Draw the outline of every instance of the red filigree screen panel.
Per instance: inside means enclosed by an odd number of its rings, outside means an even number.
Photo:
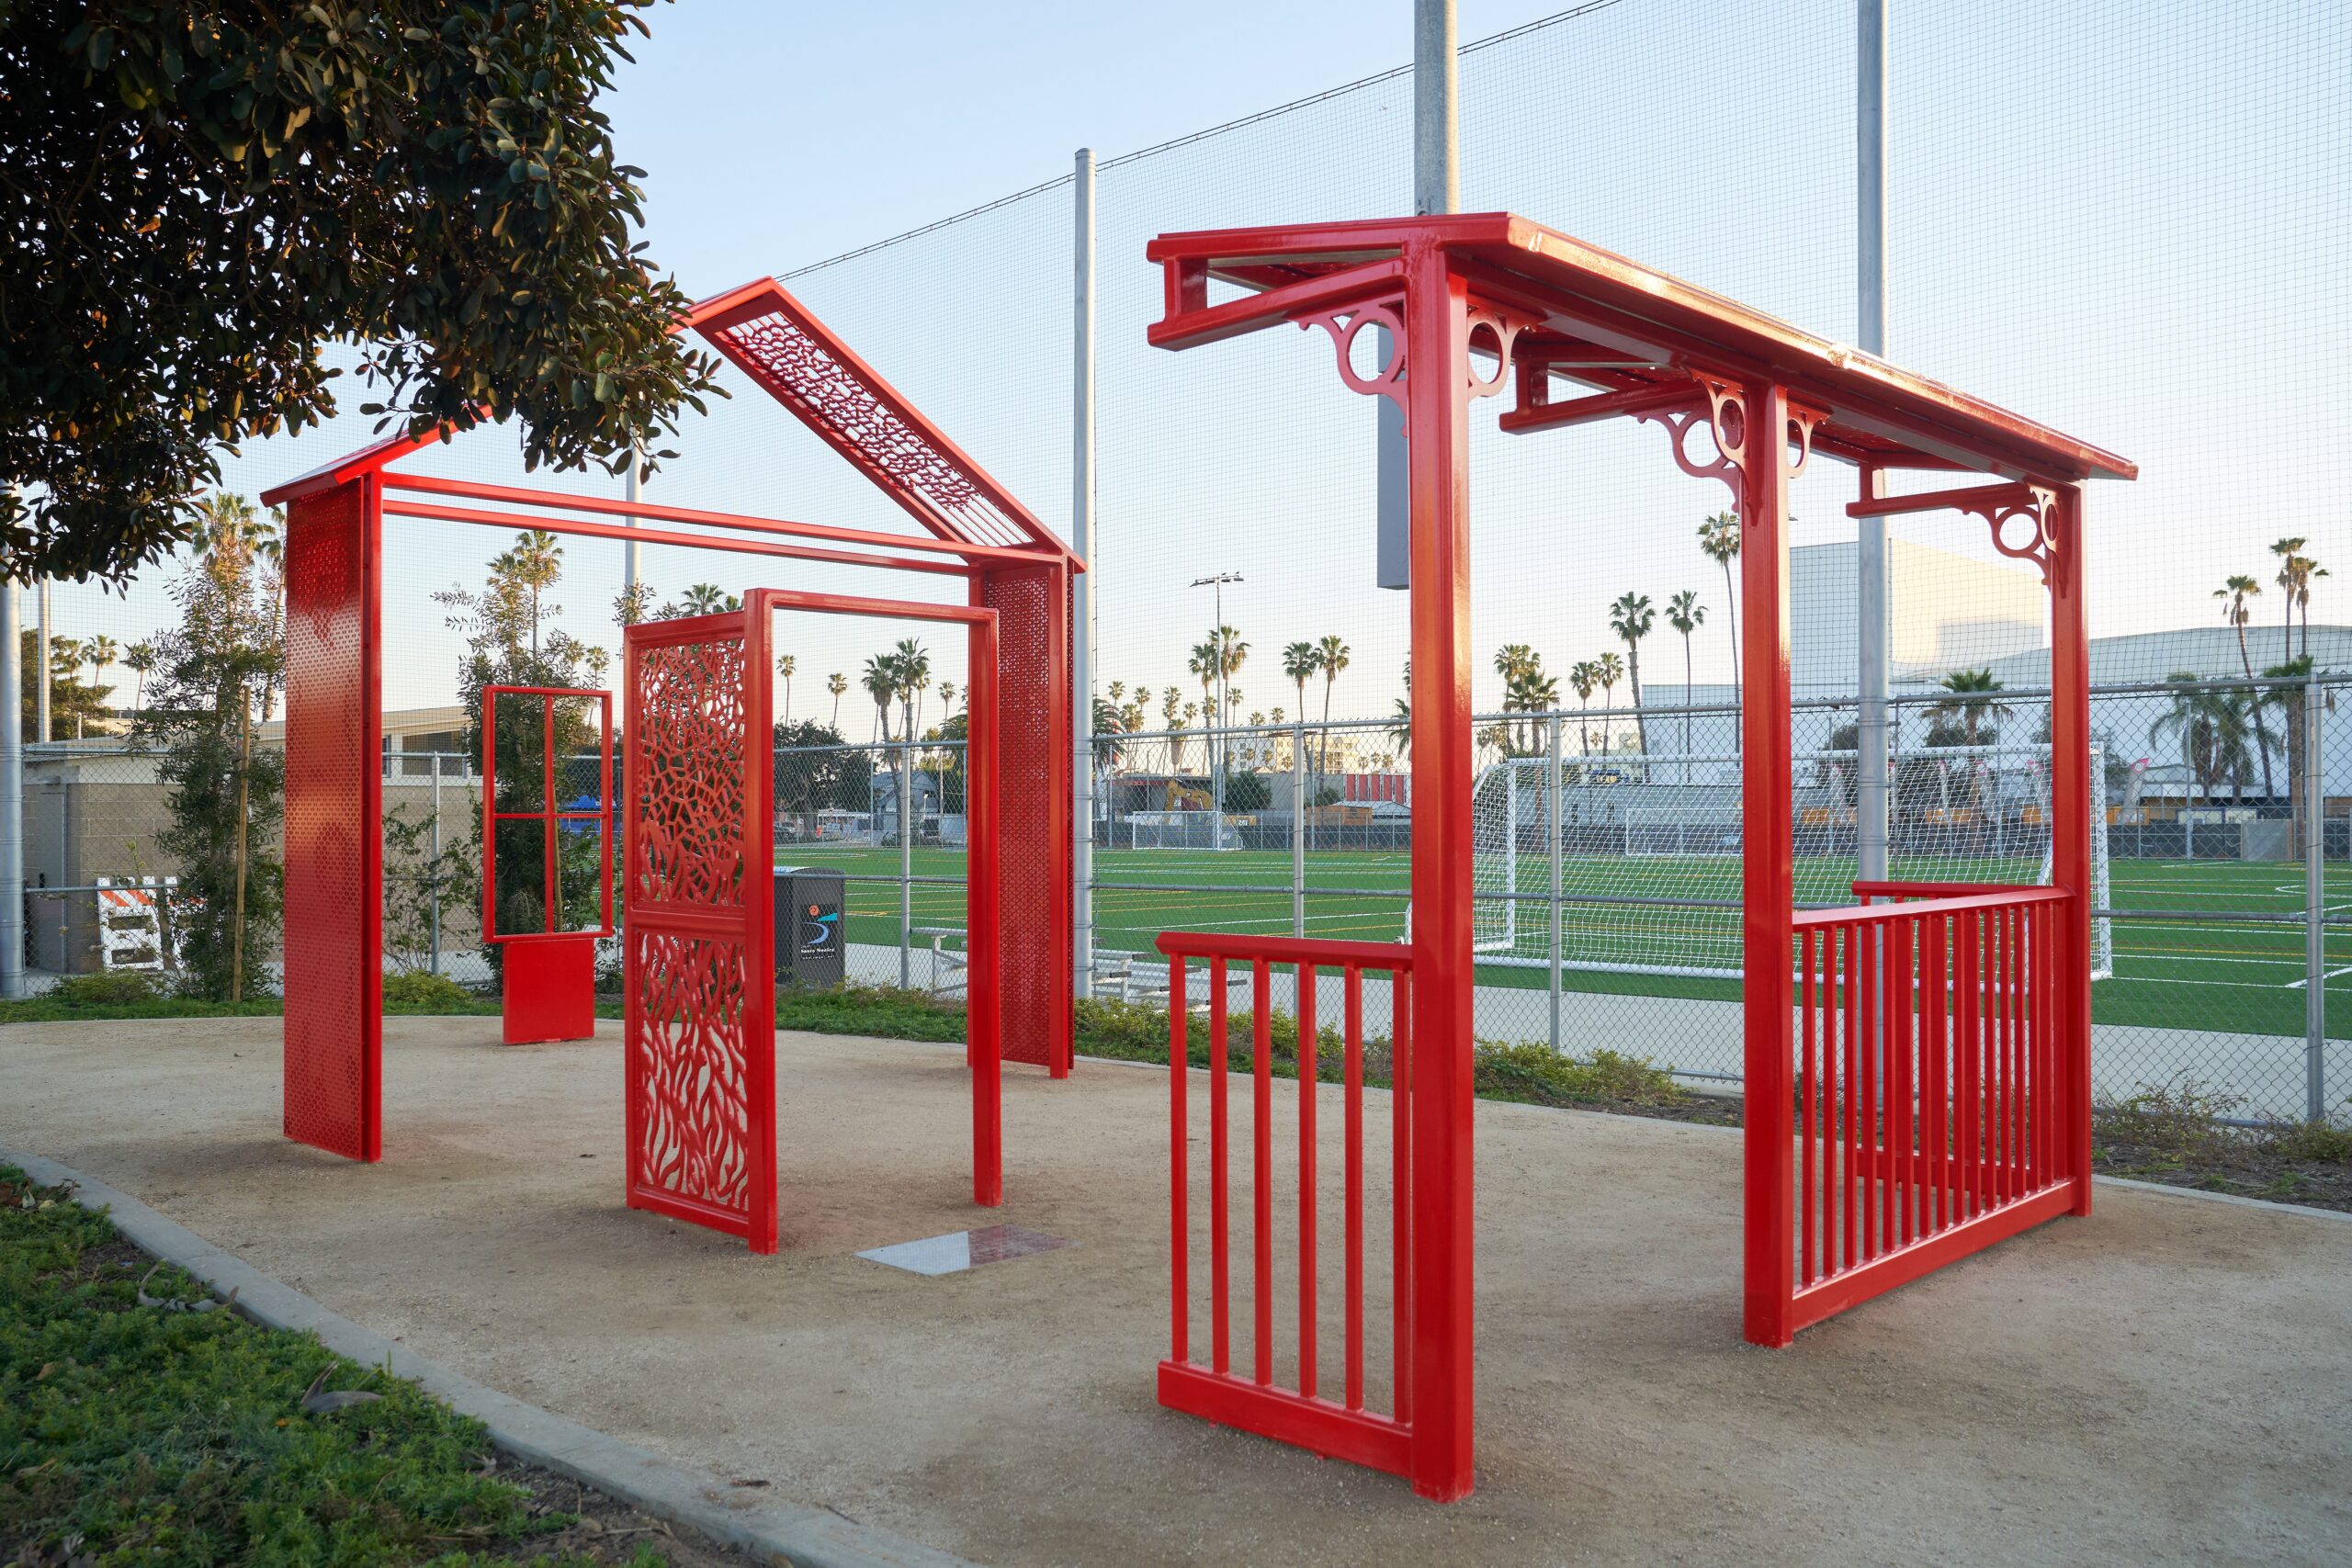
[[[1070,1071],[1072,960],[1069,572],[1057,562],[975,573],[972,603],[998,611],[1001,682],[1000,758],[1003,846],[1000,863],[1003,1058],[1046,1066],[1055,1077]]]
[[[289,503],[285,544],[284,1048],[283,1129],[287,1136],[354,1159],[371,1161],[381,1157],[381,792],[379,516],[372,475]]]
[[[628,1203],[745,1237],[754,1253],[777,1249],[772,914],[769,865],[770,748],[750,742],[750,716],[765,712],[764,658],[753,656],[747,615],[737,613],[631,626],[627,633],[625,847]]]

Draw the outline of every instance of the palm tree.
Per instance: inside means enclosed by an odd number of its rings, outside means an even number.
[[[705,582],[690,585],[682,595],[684,607],[688,614],[697,615],[719,613],[727,607],[727,596],[718,585]]]
[[[1568,675],[1569,683],[1579,698],[1579,754],[1590,754],[1590,738],[1587,715],[1590,696],[1599,684],[1599,670],[1594,660],[1579,660],[1572,666]]]
[[[114,662],[120,650],[119,646],[108,636],[101,634],[93,637],[83,648],[82,656],[92,666],[93,675],[94,700],[96,694],[95,689],[102,683],[105,669]]]
[[[1729,512],[1710,515],[1699,525],[1698,533],[1702,552],[1723,568],[1726,586],[1727,609],[1735,685],[1735,705],[1742,702],[1737,618],[1737,599],[1732,567],[1741,549],[1740,525],[1736,515]]]
[[[2233,574],[2225,579],[2224,586],[2215,591],[2213,596],[2224,601],[2224,619],[2235,631],[2243,667],[2250,683],[2254,675],[2245,630],[2251,617],[2250,601],[2262,592],[2260,583],[2250,575]],[[2266,728],[2260,750],[2265,798],[2271,798],[2275,793],[2269,764],[2269,745]],[[2257,728],[2263,723],[2257,705],[2251,709]]]
[[[1692,751],[1690,706],[1693,702],[1691,634],[1704,622],[1706,611],[1699,603],[1696,591],[1685,590],[1671,596],[1667,615],[1668,622],[1681,637],[1685,644],[1686,674],[1683,726],[1684,783],[1690,783],[1690,759]]]
[[[789,653],[778,654],[776,660],[777,671],[784,687],[784,699],[783,717],[785,722],[790,722],[790,691],[791,682],[797,668],[797,657]]]
[[[122,659],[123,665],[133,671],[136,679],[131,717],[135,723],[143,708],[143,686],[145,678],[156,669],[158,661],[152,643],[143,640],[131,644]]]
[[[1281,653],[1282,666],[1284,675],[1294,681],[1298,696],[1298,711],[1303,716],[1305,709],[1305,685],[1320,669],[1319,654],[1315,645],[1300,639],[1284,646]]]
[[[2307,541],[2302,536],[2276,540],[2268,548],[2281,560],[2274,582],[2281,590],[2285,638],[2280,656],[2282,660],[2290,659],[2294,652],[2292,637],[2295,608],[2299,592],[2306,587],[2308,563],[2300,553]]]
[[[1393,699],[1393,713],[1387,734],[1396,746],[1399,755],[1409,755],[1412,742],[1410,694]]]
[[[859,683],[876,706],[877,716],[876,728],[881,741],[886,744],[889,741],[889,705],[896,694],[898,683],[894,662],[890,655],[868,656]]]
[[[1319,748],[1318,779],[1329,772],[1329,755],[1330,747],[1329,711],[1333,686],[1338,676],[1349,668],[1351,649],[1338,634],[1326,634],[1318,641],[1317,647],[1317,662],[1325,682],[1322,714],[1322,737]]]
[[[898,693],[901,704],[903,719],[902,735],[910,742],[915,738],[922,694],[931,686],[931,663],[927,651],[916,638],[904,638],[896,645],[895,655]]]
[[[1605,755],[1611,748],[1610,708],[1613,707],[1613,685],[1625,675],[1626,667],[1623,660],[1612,650],[1600,655],[1594,662],[1594,676],[1603,694],[1604,705],[1602,740],[1602,750]]]
[[[2174,694],[2172,706],[2153,727],[2152,735],[2159,739],[2177,735],[2183,746],[2183,759],[2196,785],[2210,798],[2214,787],[2226,781],[2232,784],[2233,796],[2241,798],[2249,766],[2249,741],[2256,730],[2246,694],[2212,687],[2197,688],[2199,678],[2192,671],[2176,671],[2165,678],[2184,687]]]
[[[840,699],[849,690],[849,682],[845,673],[835,671],[827,676],[827,689],[833,698],[831,726],[838,734]]]
[[[1638,642],[1650,633],[1656,618],[1648,596],[1628,592],[1611,604],[1609,619],[1612,628],[1628,648],[1631,689],[1637,727],[1637,749],[1646,753],[1645,720],[1644,716],[1638,658]]]
[[[1941,689],[1951,694],[1928,706],[1924,713],[1932,727],[1957,723],[1960,728],[1960,744],[1973,747],[1986,743],[1988,720],[1992,733],[1996,735],[1999,721],[2007,716],[2011,708],[1990,695],[2005,688],[1988,669],[1952,671],[1940,682]],[[1928,745],[1951,744],[1951,740],[1937,741],[1932,728]]]
[[[499,573],[529,594],[530,655],[535,664],[540,654],[540,621],[542,594],[560,579],[562,550],[554,535],[541,530],[529,530],[518,535],[514,547],[501,555],[494,563]]]

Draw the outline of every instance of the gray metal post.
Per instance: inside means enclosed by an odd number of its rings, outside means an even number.
[[[1414,193],[1416,215],[1459,212],[1458,43],[1454,0],[1416,0],[1414,85],[1415,142]]]
[[[429,839],[431,876],[430,886],[430,946],[429,973],[438,976],[441,971],[441,892],[440,884],[442,754],[435,752],[429,755],[429,765],[432,770],[432,815]]]
[[[1304,761],[1306,750],[1306,728],[1303,720],[1294,722],[1291,766],[1293,936],[1303,940],[1306,936],[1306,827],[1307,806],[1305,795],[1306,776]]]
[[[51,612],[50,582],[44,578],[38,586],[38,629],[36,653],[37,666],[35,676],[37,687],[35,739],[45,745],[52,740],[51,698]]]
[[[641,443],[633,443],[625,484],[625,501],[634,504],[641,499],[641,468],[643,451]],[[632,538],[624,543],[624,592],[633,598],[639,582],[639,543]],[[633,514],[624,518],[625,525],[634,528],[639,520]]]
[[[1549,1036],[1551,1047],[1556,1055],[1562,1048],[1562,903],[1564,862],[1561,812],[1563,798],[1563,716],[1555,712],[1551,716],[1548,739],[1546,825],[1549,866],[1548,992]]]
[[[1093,597],[1095,479],[1094,470],[1096,364],[1095,332],[1095,162],[1091,148],[1081,148],[1075,155],[1074,206],[1072,480],[1071,547],[1089,569],[1073,579],[1072,694],[1073,881],[1072,898],[1073,990],[1080,999],[1092,996],[1094,778],[1091,739],[1093,710],[1091,673],[1096,626]]]
[[[1857,777],[1858,872],[1864,880],[1884,880],[1888,874],[1888,528],[1885,517],[1859,519],[1857,562],[1858,736]],[[1874,355],[1885,353],[1886,0],[1858,0],[1857,155],[1857,288],[1859,346]],[[1863,477],[1866,500],[1884,494],[1883,474],[1870,468]]]
[[[2322,688],[2315,675],[2307,680],[2303,707],[2306,904],[2306,942],[2307,1118],[2316,1123],[2327,1118],[2325,986],[2324,807],[2326,770],[2322,744],[2324,729]]]
[[[0,998],[16,999],[24,996],[25,917],[24,882],[22,678],[18,588],[13,579],[0,573],[0,708],[5,708],[5,721],[0,723]]]
[[[910,739],[900,743],[900,762],[897,769],[899,810],[897,825],[900,840],[899,888],[900,894],[899,988],[911,989],[912,882],[912,851],[914,836],[912,776],[915,760]]]

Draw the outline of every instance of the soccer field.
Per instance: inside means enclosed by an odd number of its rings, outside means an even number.
[[[2245,917],[2299,915],[2304,902],[2301,864],[2113,860],[2110,907],[2135,914],[2111,921],[2114,975],[2094,986],[2094,1021],[2103,1024],[2298,1036],[2305,1031],[2304,930]],[[1639,899],[1736,902],[1740,874],[1737,857],[1596,856],[1564,861],[1563,987],[1575,991],[1732,1000],[1740,994],[1736,979],[1640,973],[1638,967],[1732,968],[1738,959],[1737,909],[1660,907]],[[1098,849],[1095,855],[1097,946],[1147,952],[1164,929],[1285,934],[1292,929],[1291,858],[1286,852]],[[1404,936],[1408,858],[1401,852],[1316,852],[1306,859],[1308,934],[1377,942]],[[1534,964],[1480,963],[1480,985],[1544,989],[1548,913],[1541,900],[1518,903],[1516,933],[1502,928],[1503,904],[1481,900],[1481,933]],[[2336,922],[2325,931],[2329,1037],[2352,1039],[2352,865],[2327,866],[2326,908]],[[915,875],[957,878],[957,885],[919,884],[912,892],[915,925],[960,926],[964,920],[963,853],[925,847],[913,853]],[[899,890],[883,883],[849,884],[849,939],[855,943],[896,944]],[[831,865],[856,875],[896,875],[899,852],[890,847],[779,844],[778,863]],[[1913,862],[1899,870],[1919,879],[2031,880],[2038,867],[2029,863]],[[1817,856],[1796,866],[1800,899],[1833,903],[1853,875],[1852,863]],[[1521,857],[1518,887],[1538,893],[1549,884],[1542,856]]]

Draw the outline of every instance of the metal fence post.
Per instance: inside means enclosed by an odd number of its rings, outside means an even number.
[[[1094,924],[1092,850],[1094,827],[1093,712],[1091,674],[1094,635],[1094,459],[1096,368],[1095,323],[1095,158],[1091,147],[1075,154],[1074,210],[1072,480],[1071,547],[1088,568],[1072,578],[1073,615],[1071,702],[1073,760],[1073,990],[1081,1000],[1092,995]]]
[[[433,779],[430,837],[430,944],[429,973],[438,976],[441,971],[441,867],[439,862],[441,848],[440,824],[441,804],[442,754],[435,752],[428,757]]]
[[[2327,1119],[2326,1093],[2324,872],[2326,768],[2323,750],[2322,687],[2315,673],[2306,680],[2303,706],[2303,788],[2305,811],[2306,931],[2306,1119],[2316,1123]]]
[[[14,580],[0,570],[0,709],[5,709],[5,720],[0,720],[0,998],[16,999],[23,995],[26,941],[24,888],[22,679],[18,589]]]
[[[899,742],[900,761],[897,768],[899,809],[897,825],[899,838],[899,988],[911,990],[911,944],[913,868],[912,852],[914,832],[913,811],[913,773],[914,756],[910,741]]]
[[[1305,835],[1307,807],[1305,796],[1305,726],[1302,720],[1293,725],[1293,754],[1291,760],[1292,818],[1292,919],[1294,938],[1306,938],[1306,843]]]
[[[1548,738],[1546,824],[1549,868],[1548,928],[1548,993],[1549,1043],[1555,1055],[1562,1050],[1562,952],[1563,834],[1561,808],[1564,794],[1562,758],[1563,745],[1563,716],[1556,711],[1551,716]],[[1516,857],[1516,843],[1510,848]]]

